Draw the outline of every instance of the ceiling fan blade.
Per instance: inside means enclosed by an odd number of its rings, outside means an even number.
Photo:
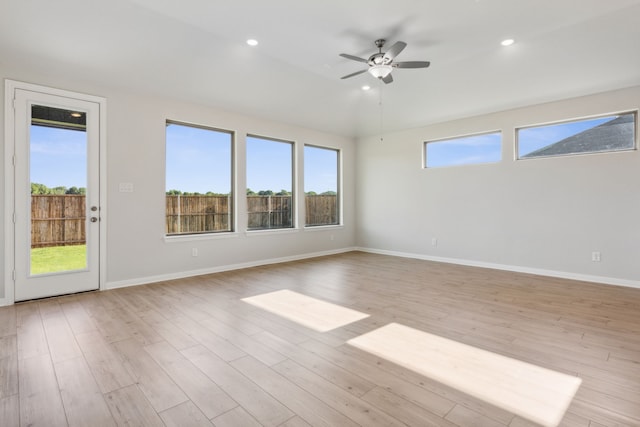
[[[389,83],[393,82],[393,78],[391,74],[388,74],[386,77],[382,78],[382,80],[385,84],[389,84]]]
[[[345,79],[356,76],[357,75],[364,73],[368,71],[368,69],[364,69],[341,77],[341,79]]]
[[[429,61],[405,61],[403,62],[396,62],[392,64],[393,67],[400,68],[425,68],[429,67],[430,63]]]
[[[398,41],[388,49],[388,50],[384,55],[383,60],[387,63],[394,59],[407,45],[405,42],[399,41]]]
[[[340,56],[347,59],[353,60],[359,62],[367,63],[369,61],[366,59],[364,59],[356,56],[343,53],[342,53],[338,56]]]

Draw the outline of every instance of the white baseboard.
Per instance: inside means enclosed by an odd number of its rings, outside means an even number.
[[[640,281],[591,275],[526,267],[485,262],[453,258],[438,257],[421,254],[409,253],[371,248],[359,247],[354,250],[370,253],[409,258],[453,264],[508,271],[573,280],[634,288],[640,288]]]
[[[335,250],[302,254],[286,257],[268,259],[195,270],[118,281],[108,282],[102,288],[103,290],[121,288],[202,275],[280,263],[356,251],[438,262],[509,271],[574,280],[635,288],[640,288],[640,281],[589,275],[525,267],[452,258],[438,257],[427,255],[361,247],[349,247]],[[0,298],[0,307],[12,305],[13,301],[6,298]]]
[[[179,272],[161,275],[144,277],[119,281],[107,282],[102,289],[104,290],[121,288],[184,278],[202,275],[242,269],[286,262],[331,255],[354,251],[357,248],[349,247],[335,250],[326,251],[302,254],[286,257],[268,259],[242,263],[219,266],[209,268]]]

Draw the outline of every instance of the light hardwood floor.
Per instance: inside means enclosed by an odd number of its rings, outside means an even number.
[[[348,340],[393,322],[553,370],[579,376],[584,381],[561,424],[567,427],[640,426],[640,290],[356,252],[103,292],[95,292],[0,307],[0,426],[241,426],[492,426],[531,427],[533,423],[344,343]],[[365,319],[328,332],[316,332],[241,301],[242,298],[282,289],[290,290],[369,314]]]

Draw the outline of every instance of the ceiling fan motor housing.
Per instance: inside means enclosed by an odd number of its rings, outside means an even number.
[[[372,66],[379,65],[387,64],[390,63],[390,60],[386,60],[384,57],[384,53],[374,53],[368,60],[368,64]]]

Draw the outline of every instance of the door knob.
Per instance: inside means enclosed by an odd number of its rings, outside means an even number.
[[[97,222],[98,220],[98,218],[96,217],[91,217],[90,220],[92,222]]]

